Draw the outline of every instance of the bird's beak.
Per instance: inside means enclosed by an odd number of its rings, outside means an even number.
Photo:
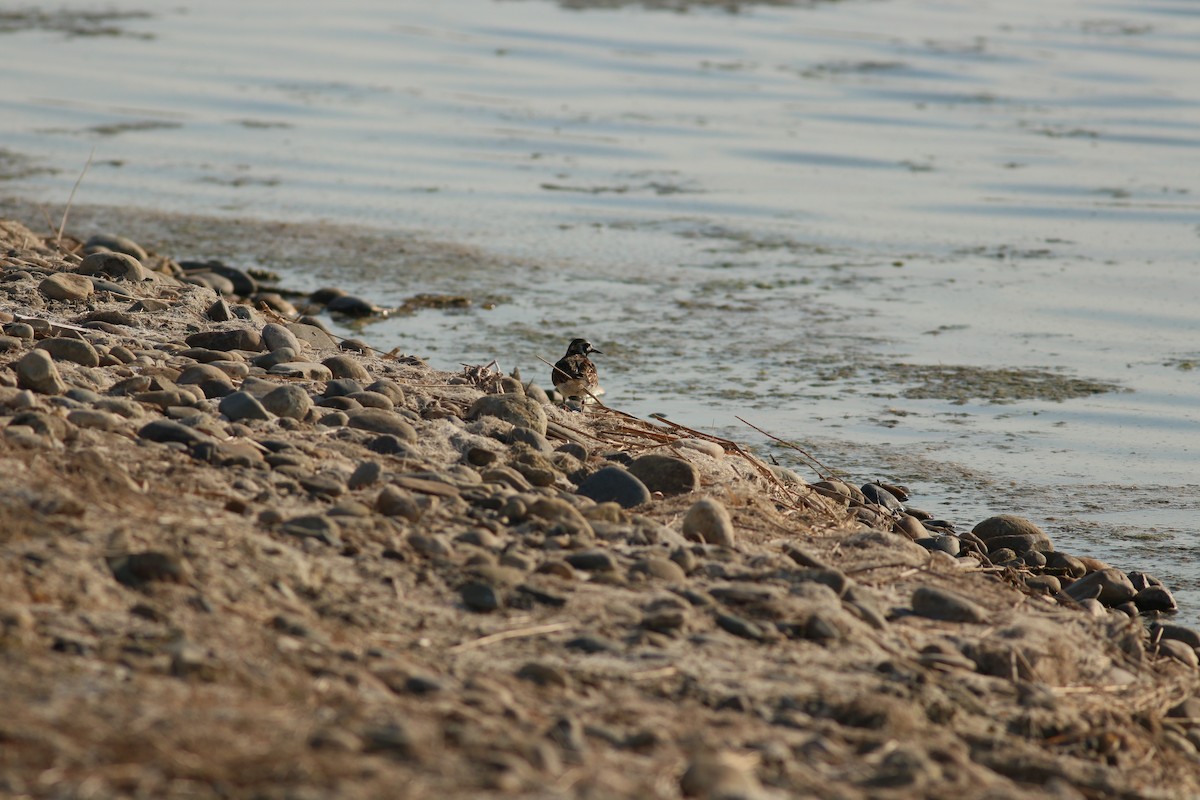
[[[602,354],[603,355],[604,353],[594,348],[590,349],[590,353]]]

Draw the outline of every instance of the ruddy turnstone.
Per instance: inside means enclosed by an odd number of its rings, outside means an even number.
[[[589,393],[596,393],[599,388],[597,369],[588,357],[590,353],[603,353],[593,348],[588,340],[577,338],[571,341],[565,356],[554,365],[552,379],[555,388],[566,398],[579,398],[585,402],[589,399]]]

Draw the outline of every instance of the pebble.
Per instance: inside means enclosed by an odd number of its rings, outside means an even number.
[[[1162,639],[1156,644],[1154,649],[1159,655],[1172,658],[1194,669],[1200,666],[1200,660],[1195,649],[1178,640]]]
[[[736,534],[730,515],[724,505],[712,498],[704,498],[693,504],[685,515],[682,526],[682,533],[686,539],[733,548],[736,544]]]
[[[75,270],[78,274],[90,276],[103,274],[120,280],[141,281],[148,279],[149,275],[138,258],[123,252],[95,252],[85,257]]]
[[[529,681],[543,687],[547,686],[564,687],[568,685],[568,676],[563,670],[555,666],[539,662],[529,662],[516,671],[515,676],[521,679]]]
[[[724,613],[718,613],[715,618],[717,625],[730,634],[746,639],[759,642],[771,641],[778,638],[773,629],[769,629],[755,622],[734,614]]]
[[[148,255],[144,249],[134,241],[126,237],[108,233],[98,233],[89,237],[84,244],[84,250],[89,253],[108,251],[125,254],[142,261],[147,259]]]
[[[282,532],[300,538],[312,538],[328,545],[335,545],[339,544],[340,525],[332,518],[321,514],[312,514],[295,517],[284,522],[281,527]]]
[[[862,486],[860,490],[868,502],[874,503],[890,511],[898,513],[904,511],[904,507],[901,501],[891,492],[882,486],[876,483],[867,483]]]
[[[376,433],[393,436],[402,442],[416,442],[418,437],[412,425],[394,412],[371,408],[365,408],[349,412],[349,427]]]
[[[513,394],[483,395],[473,403],[468,411],[467,418],[473,421],[485,416],[495,417],[519,426],[531,429],[544,436],[547,431],[547,418],[541,404],[525,396]]]
[[[13,322],[3,326],[4,333],[12,337],[25,340],[34,340],[35,331],[32,326],[27,323],[21,322]]]
[[[403,388],[397,383],[390,379],[379,379],[367,386],[365,391],[381,394],[391,400],[394,406],[401,406],[405,400],[405,394]]]
[[[706,751],[693,756],[679,780],[679,790],[683,797],[699,798],[705,800],[762,800],[767,796],[752,769],[748,760],[733,754],[718,753]]]
[[[383,468],[378,462],[372,461],[362,461],[355,469],[346,483],[351,490],[357,490],[375,484],[381,479],[383,472]]]
[[[306,391],[298,385],[287,384],[278,387],[264,396],[261,401],[262,406],[269,412],[279,417],[284,417],[303,421],[313,406],[312,399]]]
[[[1172,639],[1180,641],[1192,648],[1200,648],[1200,632],[1184,626],[1167,623],[1155,623],[1150,626],[1150,638]]]
[[[988,615],[986,609],[958,593],[932,586],[917,587],[912,596],[912,609],[915,614],[931,619],[952,622],[983,623],[987,621]]]
[[[662,556],[650,555],[635,562],[630,569],[630,575],[643,575],[670,583],[684,583],[686,579],[686,574],[684,570],[678,563]]]
[[[344,399],[352,401],[356,403],[361,407],[378,408],[390,411],[394,409],[394,404],[387,396],[377,392],[369,391],[363,391],[346,395]]]
[[[336,355],[325,359],[321,362],[330,372],[335,379],[350,379],[365,382],[372,380],[370,374],[358,360],[350,356],[342,355]]]
[[[273,375],[277,375],[289,378],[317,381],[329,380],[332,376],[327,368],[317,362],[288,361],[283,363],[279,363],[269,368],[268,372]]]
[[[366,445],[369,451],[382,455],[392,455],[406,458],[412,452],[401,439],[394,435],[384,434],[373,439]],[[338,418],[338,424],[342,426],[349,426],[350,418],[343,412],[337,412],[322,418],[322,423],[331,425],[332,421],[326,422],[331,417]]]
[[[238,391],[227,395],[221,399],[218,408],[219,412],[232,421],[255,420],[271,420],[271,415],[257,398],[245,391]]]
[[[527,445],[539,453],[548,454],[554,452],[546,436],[535,430],[521,426],[514,426],[512,430],[508,433],[507,440],[510,444],[523,444]]]
[[[1064,589],[1067,595],[1078,601],[1093,597],[1106,606],[1115,606],[1134,599],[1137,593],[1128,577],[1118,569],[1108,568],[1093,572],[1075,581]]]
[[[1045,569],[1068,578],[1080,578],[1086,574],[1087,568],[1080,560],[1068,554],[1057,551],[1044,553],[1046,560]]]
[[[362,298],[351,295],[342,295],[331,299],[326,306],[330,312],[358,317],[382,314],[384,310],[380,307]]]
[[[658,454],[646,454],[632,461],[627,468],[630,473],[640,480],[652,492],[659,492],[668,496],[689,493],[700,489],[700,478],[696,469],[691,463],[679,458]]]
[[[1145,613],[1156,612],[1173,612],[1177,610],[1178,606],[1171,592],[1163,586],[1151,585],[1137,593],[1133,599],[1135,605],[1139,612]]]
[[[614,502],[625,508],[633,508],[649,502],[652,498],[648,488],[637,478],[623,468],[615,465],[602,468],[586,478],[579,486],[576,492],[579,496],[587,497],[598,503]],[[510,394],[503,397],[512,397]]]
[[[302,342],[306,343],[315,350],[334,350],[338,348],[338,344],[327,331],[320,326],[320,320],[313,318],[301,318],[302,322],[287,323],[287,327]],[[310,321],[304,323],[306,319]]]
[[[100,356],[89,342],[64,336],[59,336],[48,339],[43,339],[34,346],[39,350],[46,350],[55,361],[69,361],[85,367],[100,367]]]
[[[207,308],[204,315],[210,320],[216,322],[222,322],[231,321],[234,317],[231,309],[227,301],[223,298],[219,298]]]
[[[26,354],[14,364],[18,387],[31,390],[40,394],[53,395],[63,394],[67,389],[49,353],[35,349]]]
[[[46,298],[59,301],[77,301],[85,299],[94,292],[94,284],[85,276],[68,273],[56,273],[47,277],[39,284],[38,291]]]
[[[283,348],[289,348],[293,353],[297,354],[301,352],[301,346],[296,336],[284,325],[277,323],[269,323],[263,326],[261,333],[262,341],[268,351],[274,352]]]
[[[258,332],[247,328],[236,328],[228,330],[203,331],[189,335],[185,340],[189,346],[221,351],[242,350],[252,352],[262,352],[264,348],[261,336]]]
[[[603,550],[588,550],[579,552],[570,553],[565,556],[565,561],[574,568],[589,572],[614,572],[617,568],[617,561],[610,552]]]
[[[977,524],[971,531],[987,544],[989,552],[1004,547],[1010,548],[1019,555],[1029,550],[1053,551],[1053,547],[1049,538],[1040,528],[1028,520],[1014,515],[999,515],[988,518]]]
[[[113,575],[120,583],[135,587],[151,581],[172,582],[183,582],[187,577],[187,567],[178,555],[157,551],[145,551],[125,555],[110,557],[108,563]]]
[[[424,514],[424,509],[417,501],[413,493],[395,486],[388,485],[381,490],[375,501],[375,508],[379,513],[392,517],[402,517],[412,522],[416,522]]]
[[[164,419],[151,421],[138,431],[139,438],[160,443],[177,443],[190,446],[212,441],[211,437],[195,429],[175,421]]]
[[[460,597],[466,609],[479,613],[488,613],[498,610],[503,605],[495,587],[486,582],[478,581],[472,581],[463,585],[460,589]]]
[[[109,412],[93,409],[74,409],[67,416],[67,420],[72,424],[80,428],[110,431],[122,430],[125,424],[122,417]]]

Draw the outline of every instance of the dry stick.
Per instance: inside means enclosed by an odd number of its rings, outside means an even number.
[[[461,643],[448,649],[448,653],[461,652],[511,639],[535,636],[540,634],[558,632],[575,626],[573,622],[557,622],[535,626],[498,632],[470,641]]]
[[[818,473],[822,479],[830,478],[834,477],[834,471],[827,467],[809,453],[795,444],[782,439],[735,415],[736,419],[773,440],[799,452],[819,468]],[[820,473],[823,469],[825,474]]]
[[[691,436],[718,443],[728,451],[732,452],[742,457],[766,479],[788,495],[800,501],[807,508],[828,513],[830,509],[814,503],[810,497],[797,494],[781,482],[761,460],[747,452],[739,445],[733,441],[698,431],[692,429],[663,417],[657,417],[660,421],[670,426],[674,430],[686,431]]]
[[[84,167],[74,184],[65,207],[57,233],[55,241],[55,246],[61,250],[61,240],[67,221],[69,212],[72,205],[76,193],[93,160],[96,148],[94,146]]]

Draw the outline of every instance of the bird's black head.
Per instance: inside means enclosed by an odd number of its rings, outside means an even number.
[[[581,355],[586,356],[591,353],[604,354],[600,351],[595,349],[587,340],[580,338],[572,339],[567,351],[567,355]]]

